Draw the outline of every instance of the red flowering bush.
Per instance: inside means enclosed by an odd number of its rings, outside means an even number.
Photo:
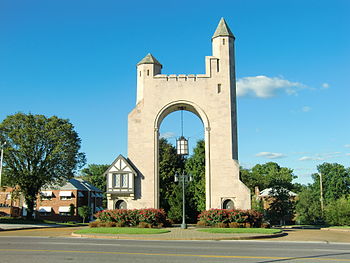
[[[198,217],[198,220],[203,224],[210,226],[214,226],[220,223],[230,224],[231,223],[244,224],[247,226],[256,227],[260,227],[263,218],[262,214],[256,211],[252,210],[236,210],[216,209],[204,210]]]
[[[166,224],[166,214],[163,209],[116,209],[114,210],[105,210],[98,212],[95,216],[99,221],[104,222],[115,222],[119,225],[132,226],[136,226],[143,222],[151,225],[152,226],[161,226]]]

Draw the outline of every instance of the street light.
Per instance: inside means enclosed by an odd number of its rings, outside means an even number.
[[[1,152],[0,167],[0,188],[1,186],[2,182],[1,178],[2,180],[2,175],[3,159],[3,151],[4,147],[6,144],[6,142],[5,142],[1,144]]]
[[[187,229],[187,225],[185,221],[185,184],[188,182],[193,180],[193,179],[192,175],[188,174],[185,174],[184,170],[183,173],[179,175],[180,174],[175,173],[174,182],[177,182],[182,183],[182,199],[183,203],[182,216],[182,221],[181,228],[183,229]]]
[[[185,172],[183,169],[182,174],[179,174],[175,173],[174,181],[177,182],[182,183],[182,201],[183,205],[182,214],[182,221],[181,228],[186,230],[187,226],[185,220],[185,184],[188,182],[193,180],[192,175],[185,174]],[[189,153],[188,145],[188,141],[183,135],[183,113],[184,107],[180,107],[181,113],[181,137],[180,137],[176,140],[176,144],[177,154],[183,156],[188,155]]]

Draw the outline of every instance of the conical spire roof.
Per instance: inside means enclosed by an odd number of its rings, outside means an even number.
[[[152,54],[148,53],[137,65],[146,64],[157,64],[161,66],[162,66],[159,62]]]
[[[221,36],[227,36],[235,38],[234,37],[234,36],[230,29],[229,28],[224,18],[221,18],[221,19],[212,38],[212,39]]]

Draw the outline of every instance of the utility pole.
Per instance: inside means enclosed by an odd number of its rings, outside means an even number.
[[[323,186],[322,177],[322,173],[319,173],[320,181],[320,198],[321,208],[322,218],[323,216],[324,209],[323,198]]]
[[[0,167],[0,188],[2,184],[2,175],[3,159],[3,151],[4,147],[6,144],[6,142],[5,142],[1,144],[1,152]]]

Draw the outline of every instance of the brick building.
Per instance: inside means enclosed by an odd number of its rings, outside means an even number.
[[[67,183],[62,186],[53,186],[43,189],[40,193],[37,199],[35,213],[36,218],[65,222],[66,221],[81,221],[81,218],[78,214],[78,208],[84,206],[90,207],[93,214],[103,209],[102,204],[103,195],[101,190],[95,187],[89,183],[81,179],[72,178]],[[11,188],[7,188],[6,191],[1,192],[0,199],[0,212],[3,211],[3,215],[12,216],[26,216],[26,206],[21,195],[18,196],[17,199],[11,198]],[[20,211],[18,213],[14,214],[15,209]]]

